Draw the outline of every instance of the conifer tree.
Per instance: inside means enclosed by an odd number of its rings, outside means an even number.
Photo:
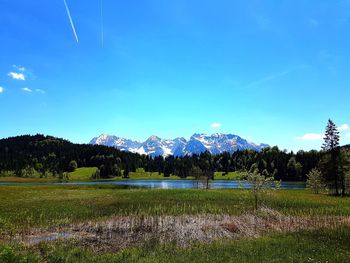
[[[339,138],[340,140],[339,132],[335,124],[332,120],[329,119],[327,124],[325,133],[324,142],[322,146],[322,150],[326,151],[326,152],[335,150],[339,145]]]
[[[339,174],[339,161],[338,163],[340,153],[339,148],[339,138],[340,140],[339,132],[334,122],[329,119],[325,131],[324,142],[322,146],[322,149],[325,153],[321,161],[320,165],[324,179],[330,189],[334,189],[336,195],[339,195],[339,187],[341,184]]]

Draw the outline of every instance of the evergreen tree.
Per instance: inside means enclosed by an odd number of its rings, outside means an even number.
[[[322,146],[322,150],[326,152],[335,150],[339,145],[339,138],[340,140],[339,132],[335,124],[332,120],[329,119],[327,124],[324,138],[324,142]]]
[[[342,185],[339,174],[340,169],[339,168],[339,159],[340,155],[339,146],[339,138],[340,140],[339,132],[334,122],[329,119],[325,131],[324,142],[321,149],[325,152],[321,160],[320,165],[321,170],[324,177],[324,179],[328,186],[330,190],[334,190],[336,195],[339,195],[339,186]]]

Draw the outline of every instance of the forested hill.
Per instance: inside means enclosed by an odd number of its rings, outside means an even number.
[[[76,163],[78,167],[99,167],[101,177],[122,176],[122,171],[126,171],[126,176],[129,171],[134,171],[138,168],[143,168],[147,171],[163,173],[166,177],[171,174],[186,177],[190,175],[193,168],[212,172],[216,171],[223,172],[240,171],[258,169],[260,173],[273,176],[277,179],[288,180],[305,180],[307,174],[310,170],[318,165],[320,157],[320,152],[316,151],[300,151],[297,153],[282,151],[277,147],[267,148],[259,152],[252,150],[237,151],[232,154],[226,153],[215,155],[206,152],[196,155],[179,157],[169,156],[165,158],[160,156],[152,158],[148,156],[128,152],[124,152],[112,147],[96,145],[80,144],[75,144],[63,139],[56,138],[51,136],[37,135],[25,135],[0,140],[0,172],[13,172],[20,177],[24,169],[31,169],[43,174],[46,173],[56,174],[71,170],[70,166],[72,162]]]
[[[140,161],[140,156],[136,154],[121,151],[111,147],[83,144],[75,144],[63,139],[38,134],[33,136],[29,135],[18,136],[0,140],[0,171],[14,171],[18,176],[23,169],[33,168],[41,173],[48,172],[54,174],[71,170],[69,166],[71,161],[75,161],[79,167],[101,167],[106,171],[101,171],[104,176],[112,175],[112,169],[118,166],[122,168],[129,166],[133,170]]]

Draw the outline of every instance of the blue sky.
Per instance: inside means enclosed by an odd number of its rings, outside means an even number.
[[[291,150],[320,148],[322,135],[328,118],[332,118],[341,128],[342,144],[350,143],[349,115],[350,80],[350,1],[342,0],[289,1],[173,0],[103,1],[102,24],[101,19],[100,0],[66,0],[79,40],[77,44],[63,0],[46,1],[42,0],[0,0],[0,108],[0,138],[22,134],[42,133],[66,138],[74,142],[87,142],[93,137],[103,133],[107,133],[142,141],[154,133],[162,138],[189,137],[194,133],[233,133],[258,143],[263,142]]]

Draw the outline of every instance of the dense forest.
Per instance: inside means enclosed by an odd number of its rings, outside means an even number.
[[[211,155],[208,151],[197,155],[179,157],[169,156],[165,158],[160,156],[153,158],[147,156],[121,151],[115,148],[97,145],[81,144],[75,144],[63,139],[38,134],[34,136],[30,135],[18,136],[0,140],[0,173],[12,172],[19,176],[35,171],[45,176],[50,173],[55,176],[68,171],[76,167],[99,167],[99,177],[104,178],[116,176],[128,176],[129,171],[134,171],[138,168],[142,168],[146,171],[164,173],[164,176],[175,175],[185,178],[190,175],[193,168],[199,169],[204,172],[212,172],[216,171],[225,172],[258,170],[261,174],[273,176],[276,180],[297,181],[305,181],[310,170],[318,165],[321,155],[320,151],[300,151],[296,153],[283,151],[275,147],[267,148],[259,152],[251,150],[238,151],[233,153],[224,153],[217,155]]]

